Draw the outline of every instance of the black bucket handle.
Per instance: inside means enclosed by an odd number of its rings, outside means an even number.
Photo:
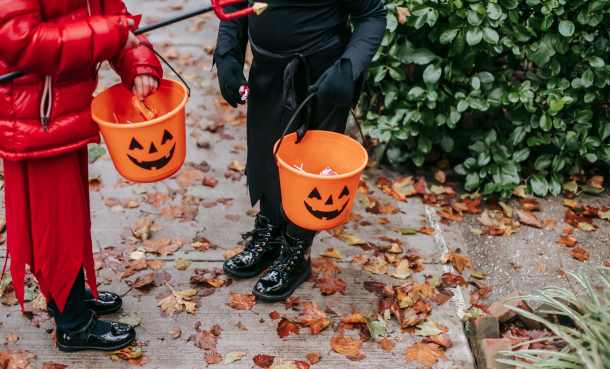
[[[191,90],[189,86],[181,76],[164,58],[156,51],[152,47],[145,43],[141,41],[139,43],[149,49],[154,53],[174,72],[186,87],[188,91],[188,94],[189,98],[191,94]]]
[[[277,162],[277,154],[285,136],[300,111],[307,103],[312,97],[316,95],[317,92],[314,92],[307,96],[307,97],[295,111],[291,119],[287,125],[275,149],[273,154]],[[358,128],[363,144],[365,143],[365,139],[361,129],[360,124],[355,115],[353,109],[350,109],[355,122]]]

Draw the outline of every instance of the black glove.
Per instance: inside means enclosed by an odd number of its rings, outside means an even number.
[[[353,79],[351,61],[348,59],[342,59],[328,69],[323,74],[314,85],[309,87],[309,93],[317,92],[318,97],[332,102],[340,106],[350,106],[352,101],[355,87],[355,83]]]
[[[239,90],[242,85],[248,86],[248,82],[243,73],[243,66],[231,51],[221,56],[217,54],[215,55],[214,60],[217,65],[217,72],[221,94],[226,101],[234,108],[236,108],[238,104],[242,105],[246,102],[242,100]]]

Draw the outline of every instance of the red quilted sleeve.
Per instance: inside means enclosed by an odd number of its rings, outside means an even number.
[[[126,15],[92,16],[85,19],[58,23],[47,23],[42,21],[40,5],[38,0],[0,0],[0,57],[11,66],[23,72],[51,75],[70,70],[78,70],[95,65],[116,55],[125,45],[128,35],[128,24]]]
[[[131,91],[133,81],[137,75],[148,74],[155,76],[160,80],[163,75],[163,69],[156,55],[150,50],[144,46],[140,45],[139,47],[131,49],[123,50],[110,60],[110,64],[116,72],[121,77],[123,86]],[[139,27],[141,15],[133,16],[128,12],[122,1],[119,14],[134,20],[134,29]],[[140,42],[145,42],[147,45],[152,46],[148,40],[143,35],[136,36]]]

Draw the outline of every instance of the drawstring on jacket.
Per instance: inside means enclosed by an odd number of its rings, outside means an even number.
[[[53,77],[49,75],[46,75],[43,90],[40,107],[40,112],[41,122],[43,127],[43,131],[48,131],[48,124],[50,120],[52,105],[53,104],[52,81]],[[91,12],[89,0],[86,0],[87,6],[88,15],[91,16]],[[45,103],[47,100],[48,96],[48,101],[45,108]]]

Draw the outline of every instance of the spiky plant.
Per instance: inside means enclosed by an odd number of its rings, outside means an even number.
[[[600,292],[595,289],[585,275],[581,272],[567,271],[567,275],[575,280],[582,288],[581,292],[576,292],[556,287],[549,287],[534,291],[536,295],[519,297],[508,301],[520,300],[544,303],[552,310],[539,310],[539,312],[567,317],[573,321],[573,327],[552,323],[537,315],[515,307],[507,306],[521,315],[539,322],[552,331],[555,335],[525,342],[515,346],[513,348],[530,343],[540,342],[558,339],[565,341],[567,345],[562,349],[558,351],[539,349],[528,349],[513,351],[508,350],[499,352],[507,357],[496,361],[514,365],[518,368],[548,368],[599,369],[610,368],[610,292],[610,280],[607,273],[610,268],[601,266],[592,267],[604,284],[604,289]],[[571,307],[569,303],[576,305],[578,309]],[[527,361],[514,360],[515,357]]]

